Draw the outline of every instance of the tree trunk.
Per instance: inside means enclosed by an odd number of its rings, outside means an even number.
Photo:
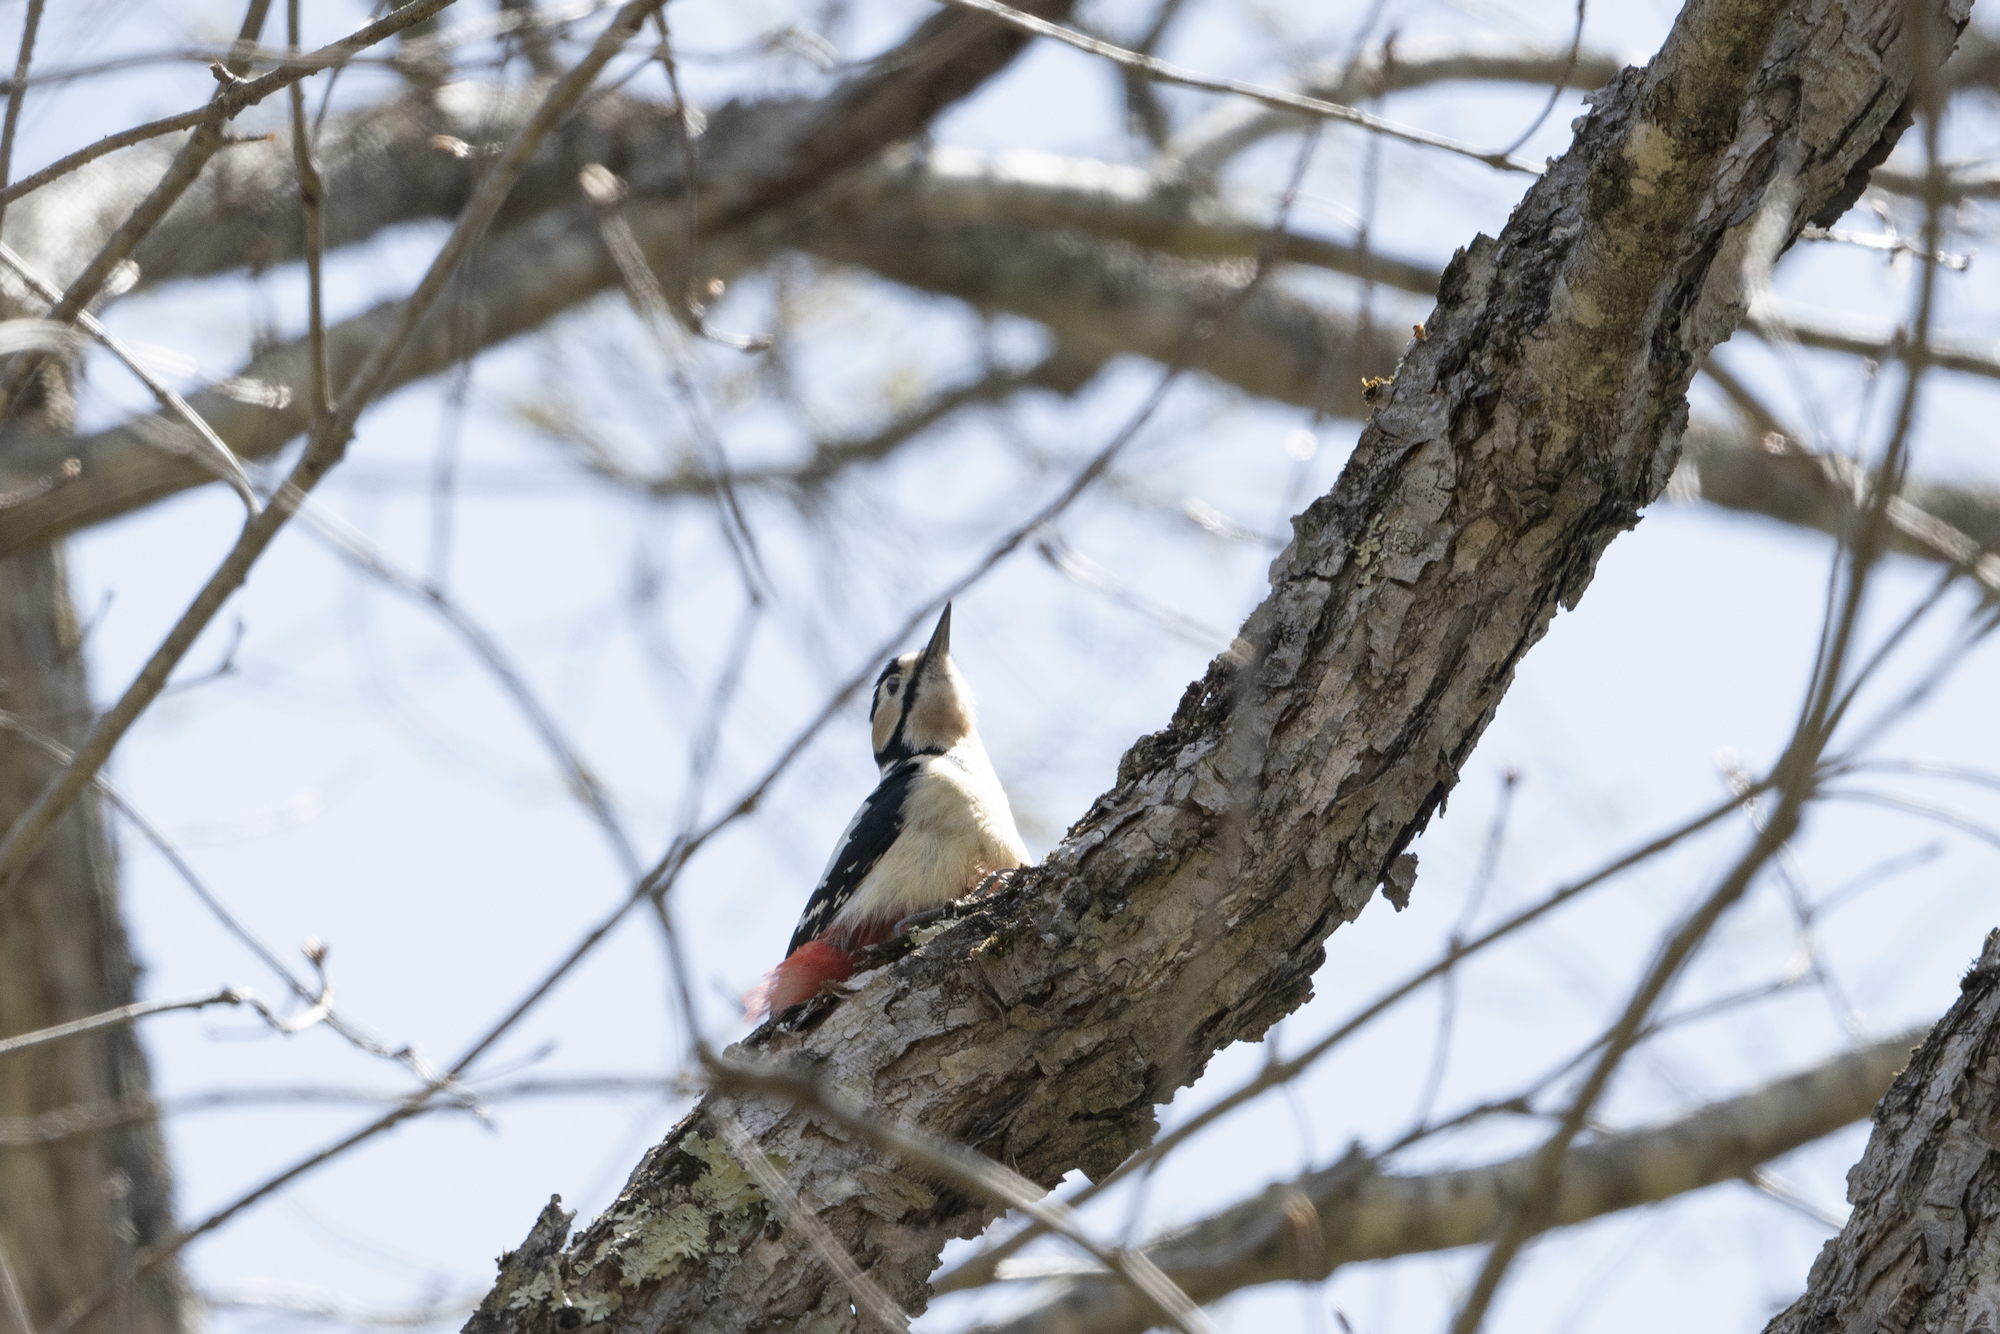
[[[1356,916],[1445,797],[1527,651],[1588,585],[1599,553],[1658,493],[1674,467],[1693,368],[1742,319],[1748,295],[1743,259],[1768,208],[1778,242],[1856,192],[1896,139],[1920,52],[1942,60],[1970,0],[1929,0],[1918,13],[1941,26],[1935,42],[1912,42],[1905,0],[1692,0],[1649,69],[1627,71],[1599,94],[1572,147],[1531,189],[1499,239],[1476,238],[1443,275],[1437,310],[1409,351],[1335,490],[1294,521],[1295,540],[1272,566],[1272,593],[1161,731],[1127,753],[1117,780],[1044,863],[910,953],[857,976],[853,993],[752,1035],[746,1055],[814,1079],[824,1096],[983,1151],[1046,1185],[1073,1169],[1106,1174],[1154,1133],[1153,1110],[1230,1042],[1253,1039],[1307,998],[1330,931]],[[786,1224],[723,1146],[746,1133],[830,1236],[891,1299],[919,1310],[943,1240],[982,1229],[998,1207],[921,1174],[794,1099],[745,1093],[709,1099],[641,1162],[613,1207],[565,1246],[568,1219],[552,1205],[467,1327],[471,1334],[543,1334],[595,1326],[624,1331],[859,1328],[862,1319],[809,1229]],[[1228,338],[1226,309],[1214,312],[1212,337]]]
[[[1849,1174],[1848,1198],[1855,1208],[1838,1238],[1828,1242],[1810,1271],[1806,1293],[1767,1326],[1766,1334],[1885,1334],[1922,1330],[1929,1334],[1989,1334],[2000,1329],[2000,931],[1994,931],[1961,986],[1961,996],[1920,1047],[1875,1111],[1875,1127],[1862,1161]]]
[[[148,1063],[129,1025],[0,1055],[0,1119],[25,1131],[0,1142],[0,1249],[34,1330],[48,1326],[74,1301],[91,1296],[131,1264],[135,1250],[172,1236],[171,1178],[156,1119],[146,1119],[77,1134],[46,1115],[81,1105],[150,1106]],[[28,1032],[133,1002],[137,975],[120,917],[116,860],[94,792],[67,815],[15,887],[0,889],[0,1036]],[[79,629],[60,552],[47,549],[0,559],[0,706],[17,721],[67,745],[87,732],[92,712]],[[84,1327],[94,1334],[180,1334],[189,1324],[184,1283],[176,1266],[134,1285],[107,1313]],[[12,732],[0,732],[0,828],[10,823],[37,795],[56,767],[44,753]],[[18,1319],[0,1273],[0,1329],[11,1330]]]

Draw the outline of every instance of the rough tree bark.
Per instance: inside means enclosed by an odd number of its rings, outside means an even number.
[[[1254,1038],[1307,997],[1330,931],[1359,913],[1409,841],[1440,806],[1527,650],[1589,583],[1599,553],[1664,486],[1675,462],[1692,371],[1746,311],[1745,253],[1767,207],[1781,242],[1818,214],[1843,208],[1898,135],[1917,50],[1947,53],[1970,1],[1693,0],[1651,66],[1616,78],[1498,238],[1477,238],[1448,268],[1425,337],[1413,343],[1335,490],[1294,521],[1295,539],[1271,569],[1272,593],[1160,732],[1134,745],[1117,779],[1043,864],[909,954],[856,977],[854,994],[751,1036],[743,1055],[811,1072],[828,1094],[897,1122],[982,1149],[1037,1182],[1110,1171],[1154,1132],[1153,1109],[1230,1042]],[[629,1331],[856,1328],[849,1296],[798,1229],[784,1226],[722,1147],[732,1120],[785,1166],[787,1181],[874,1281],[908,1309],[920,1309],[943,1240],[977,1232],[996,1209],[860,1146],[825,1117],[787,1101],[746,1097],[709,1099],[641,1162],[613,1207],[566,1244],[568,1219],[552,1204],[467,1327],[471,1334],[536,1334],[599,1325]],[[1913,11],[1940,26],[1934,42],[1912,42],[1903,21]]]
[[[2000,1329],[2000,931],[1994,931],[1962,983],[1960,998],[1916,1053],[1876,1110],[1874,1131],[1862,1160],[1849,1174],[1848,1198],[1855,1208],[1839,1237],[1827,1243],[1811,1270],[1806,1292],[1767,1326],[1766,1334],[1871,1334],[1921,1330],[1929,1334],[1973,1334]]]
[[[147,1118],[52,1143],[0,1146],[0,1249],[35,1328],[50,1326],[72,1302],[91,1296],[131,1265],[135,1249],[170,1238],[174,1229],[170,1175],[156,1119]],[[136,975],[119,912],[116,863],[94,793],[68,814],[16,887],[0,893],[0,1036],[32,1031],[133,1002]],[[46,550],[0,559],[0,707],[22,723],[69,745],[82,738],[92,718],[79,623],[72,607],[59,552]],[[145,1058],[131,1027],[112,1029],[0,1056],[0,1118],[25,1118],[81,1105],[146,1106],[150,1086]],[[178,1334],[190,1325],[179,1267],[170,1267],[135,1285],[116,1308],[84,1328],[101,1333]],[[39,794],[55,767],[45,754],[12,732],[0,733],[0,822],[9,822]],[[6,1292],[0,1289],[0,1316],[11,1326]]]

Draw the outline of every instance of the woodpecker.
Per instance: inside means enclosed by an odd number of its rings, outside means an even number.
[[[799,920],[785,959],[746,998],[747,1017],[753,1022],[815,996],[823,982],[847,979],[858,951],[891,938],[902,920],[960,897],[993,873],[1024,865],[1028,858],[1007,799],[975,729],[973,692],[949,655],[951,607],[947,604],[925,649],[891,660],[875,683],[870,710],[873,750],[880,772],[879,783],[849,822]]]

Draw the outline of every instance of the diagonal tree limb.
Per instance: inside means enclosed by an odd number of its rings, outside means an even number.
[[[1533,1157],[1421,1176],[1382,1175],[1358,1156],[1283,1184],[1148,1245],[1146,1253],[1191,1296],[1204,1304],[1251,1285],[1285,1281],[1320,1281],[1341,1265],[1471,1245],[1487,1238],[1528,1181]],[[1605,1135],[1574,1149],[1548,1226],[1563,1227],[1746,1176],[1762,1164],[1868,1115],[1927,1032],[1920,1028],[1829,1059],[1805,1071],[1654,1127]],[[981,1334],[1137,1334],[1152,1318],[1123,1288],[1093,1273],[1071,1279],[1045,1301]],[[1318,1226],[1302,1234],[1287,1209],[1295,1199],[1309,1204]],[[1301,1251],[1302,1236],[1319,1242]]]
[[[1688,383],[1710,348],[1744,316],[1750,290],[1739,257],[1774,180],[1798,202],[1783,226],[1789,239],[1901,130],[1893,118],[1915,77],[1902,0],[1860,0],[1786,14],[1767,46],[1742,40],[1763,10],[1745,0],[1694,0],[1647,71],[1628,72],[1601,94],[1570,152],[1531,188],[1498,241],[1479,237],[1447,269],[1426,337],[1411,346],[1335,490],[1294,521],[1295,540],[1272,566],[1272,593],[1160,732],[1136,744],[1107,791],[1046,860],[907,956],[858,975],[848,997],[816,1001],[746,1041],[890,1121],[983,1150],[1046,1186],[1072,1169],[1103,1176],[1153,1135],[1153,1108],[1231,1041],[1254,1038],[1307,997],[1329,933],[1355,915],[1447,794],[1524,654],[1588,585],[1599,553],[1665,485],[1675,463]],[[616,1203],[566,1247],[545,1229],[529,1263],[509,1261],[469,1334],[538,1334],[589,1320],[621,1329],[726,1330],[803,1323],[852,1328],[846,1296],[759,1204],[716,1209],[703,1157],[719,1131],[699,1107],[639,1165]],[[788,1183],[877,1284],[905,1309],[918,1309],[942,1241],[983,1227],[992,1208],[860,1143],[783,1098],[733,1097],[734,1113],[759,1149],[788,1159]],[[644,1242],[668,1215],[689,1245],[669,1255]],[[1932,3],[1921,12],[1956,28],[1965,8]]]

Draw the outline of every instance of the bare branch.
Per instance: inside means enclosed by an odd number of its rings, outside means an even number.
[[[258,78],[227,81],[210,103],[199,109],[158,120],[107,137],[0,190],[1,207],[111,152],[185,129],[218,126],[268,96],[322,70],[340,67],[361,51],[435,15],[455,0],[412,0],[382,18],[329,45]],[[232,48],[232,62],[245,58],[241,44]]]
[[[1491,1165],[1420,1176],[1381,1175],[1359,1155],[1281,1185],[1148,1245],[1147,1254],[1193,1297],[1204,1304],[1254,1284],[1323,1279],[1340,1265],[1471,1245],[1486,1237],[1529,1183],[1531,1155]],[[1758,1166],[1868,1115],[1927,1031],[1920,1028],[1830,1059],[1808,1070],[1654,1127],[1603,1135],[1573,1150],[1548,1227],[1563,1227],[1744,1177]],[[1152,1314],[1100,1274],[1070,1280],[1048,1300],[985,1331],[989,1334],[1138,1334]],[[1302,1196],[1316,1213],[1322,1249],[1301,1257],[1285,1206]]]
[[[380,1329],[417,1329],[467,1315],[476,1304],[477,1293],[444,1297],[402,1310],[365,1308],[332,1296],[287,1286],[261,1283],[209,1289],[195,1294],[195,1300],[209,1311],[283,1312],[286,1316],[314,1318],[343,1326]]]
[[[971,222],[932,225],[918,217],[837,198],[793,235],[796,242],[825,258],[866,266],[883,276],[922,290],[952,295],[984,309],[1005,309],[1048,324],[1064,346],[1087,358],[1105,360],[1124,352],[1169,362],[1179,349],[1182,331],[1200,325],[1243,280],[1249,260],[1221,264],[1178,260],[1064,231]],[[1363,376],[1390,374],[1408,334],[1367,328],[1270,284],[1257,290],[1233,316],[1229,337],[1205,340],[1195,351],[1192,368],[1259,396],[1300,404],[1335,417],[1364,416]]]
[[[799,462],[734,468],[729,477],[738,486],[786,491],[803,500],[819,493],[852,468],[882,460],[966,409],[1000,403],[1023,391],[1038,388],[1068,397],[1080,391],[1097,373],[1101,365],[1059,348],[1039,363],[1024,369],[995,368],[973,381],[936,392],[932,397],[903,411],[879,429],[865,436],[817,440]],[[624,465],[610,450],[583,432],[587,429],[556,408],[529,404],[520,410],[527,424],[570,449],[573,458],[594,476],[657,499],[712,495],[717,482],[709,469],[690,462],[662,474],[642,473]]]
[[[1769,432],[1760,438],[1697,422],[1688,433],[1682,465],[1669,494],[1680,499],[1700,499],[1732,509],[1760,514],[1838,537],[1853,531],[1862,514],[1861,502],[1877,484],[1874,474],[1850,458],[1807,452],[1786,436]],[[2000,578],[2000,494],[1987,489],[1906,482],[1888,509],[1890,549],[1964,569],[1991,589]]]
[[[158,1100],[145,1095],[75,1104],[28,1116],[0,1117],[0,1147],[47,1144],[170,1115],[261,1106],[334,1105],[400,1107],[412,1096],[408,1089],[301,1085],[224,1088]],[[674,1076],[579,1075],[523,1079],[500,1084],[456,1084],[457,1093],[441,1084],[434,1109],[467,1111],[477,1116],[489,1106],[512,1100],[542,1097],[598,1097],[609,1095],[685,1096],[700,1091],[694,1082]],[[339,1021],[329,1015],[329,1027]]]
[[[1274,90],[1239,81],[1205,77],[1034,16],[995,0],[940,0],[944,3],[992,15],[1022,31],[1054,39],[1155,80],[1202,91],[1235,95],[1285,111],[1352,124],[1389,138],[1470,158],[1498,170],[1536,174],[1540,167],[1504,153],[1482,150],[1467,143],[1398,124],[1348,106],[1301,94]]]
[[[226,987],[217,991],[196,996],[136,1003],[80,1019],[0,1040],[0,1055],[107,1028],[124,1026],[151,1015],[181,1010],[198,1010],[217,1005],[237,1006],[247,1003],[247,994],[233,988]]]
[[[4,187],[11,172],[12,154],[22,104],[24,100],[34,44],[45,0],[29,0],[20,41],[14,75],[9,88],[4,124],[0,126],[0,187]],[[0,199],[0,216],[4,216],[5,201]]]
[[[326,360],[321,265],[323,244],[322,231],[323,184],[313,159],[306,123],[303,83],[293,83],[289,90],[293,155],[297,174],[308,285],[308,338],[310,426],[316,427],[320,419],[333,408],[331,384]],[[295,60],[299,53],[300,0],[287,0],[287,54]]]
[[[1278,259],[1325,268],[1427,297],[1435,295],[1439,269],[1434,265],[1397,259],[1355,246],[1287,231],[1273,237],[1270,224],[1208,197],[1191,193],[1143,168],[1030,151],[995,154],[948,146],[894,150],[842,183],[841,213],[875,217],[885,210],[902,219],[944,227],[973,223],[1010,223],[1047,232],[1071,228],[1187,259],[1247,259],[1271,249]]]
[[[1309,96],[1339,103],[1352,103],[1447,82],[1503,82],[1590,89],[1600,87],[1616,75],[1623,62],[1607,54],[1563,49],[1525,49],[1517,44],[1483,44],[1436,40],[1400,42],[1375,47],[1347,66],[1322,66],[1308,75],[1300,86]],[[1306,118],[1262,105],[1221,105],[1176,136],[1162,155],[1162,174],[1198,183],[1211,180],[1230,159],[1263,138],[1304,127]]]
[[[90,309],[131,254],[173,206],[224,143],[221,118],[211,118],[179,149],[165,174],[116,229],[53,306],[47,318],[65,324]],[[25,390],[45,363],[41,356],[18,357],[6,372],[4,386],[0,386],[0,424],[17,415]],[[250,0],[239,34],[239,43],[254,43],[262,28],[271,0]],[[215,103],[237,82],[246,66],[240,52],[234,52],[229,59],[215,68],[219,85]],[[0,204],[7,194],[0,190]]]
[[[99,342],[151,391],[164,410],[181,420],[192,431],[199,446],[205,448],[205,469],[228,484],[238,495],[253,518],[261,507],[241,462],[209,424],[178,393],[147,369],[144,364],[88,311],[80,311],[75,321],[89,336]],[[59,304],[63,294],[4,244],[0,242],[0,260],[52,310]],[[161,447],[172,449],[180,442],[172,437],[163,435],[156,440]]]

